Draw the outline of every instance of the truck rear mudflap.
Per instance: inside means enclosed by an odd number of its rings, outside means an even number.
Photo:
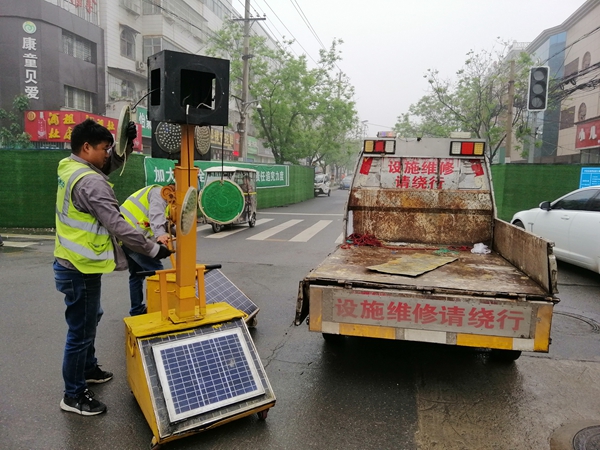
[[[484,348],[521,351],[549,352],[551,322],[554,302],[548,301],[519,300],[503,298],[435,294],[395,290],[354,288],[317,285],[301,282],[297,307],[296,324],[301,323],[309,309],[309,330],[326,334],[368,337],[425,342]]]

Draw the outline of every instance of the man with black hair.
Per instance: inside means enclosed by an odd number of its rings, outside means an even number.
[[[150,239],[160,244],[168,245],[170,239],[169,212],[169,206],[167,200],[162,195],[162,185],[150,185],[139,190],[130,195],[120,207],[123,216],[130,226],[138,230]],[[164,269],[162,262],[131,249],[126,245],[122,245],[126,255],[129,267],[130,315],[133,316],[147,313],[147,307],[144,303],[143,286],[145,276],[139,272],[159,271]]]
[[[94,398],[93,392],[88,389],[88,384],[103,383],[112,379],[113,373],[101,370],[96,358],[94,345],[97,326],[103,313],[100,300],[102,274],[127,269],[127,261],[119,241],[141,253],[157,259],[165,258],[172,253],[167,247],[149,240],[130,226],[120,214],[119,205],[108,179],[108,174],[122,166],[124,158],[111,151],[114,140],[109,130],[90,118],[72,128],[71,141],[72,154],[59,162],[56,216],[55,260],[53,266],[57,290],[64,294],[66,307],[65,316],[68,328],[62,368],[65,390],[60,406],[62,410],[86,416],[101,414],[107,410],[106,405]],[[137,135],[135,124],[130,122],[127,128],[128,146],[125,154],[131,154],[133,141]]]

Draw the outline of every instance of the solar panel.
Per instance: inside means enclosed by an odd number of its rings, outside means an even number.
[[[142,362],[159,433],[161,439],[191,430],[201,430],[221,421],[225,421],[234,416],[257,408],[275,404],[276,399],[264,368],[246,325],[243,319],[236,319],[221,324],[217,327],[210,325],[199,327],[183,332],[170,333],[138,339]],[[188,417],[173,420],[169,411],[169,402],[176,416],[174,398],[184,400],[183,394],[175,392],[175,395],[167,394],[170,390],[168,381],[163,383],[160,367],[165,367],[159,350],[167,348],[171,343],[174,348],[191,345],[192,349],[197,349],[195,342],[198,337],[208,337],[221,336],[225,331],[237,330],[237,337],[233,338],[236,345],[241,342],[244,357],[257,388],[256,395],[248,398],[236,397],[231,399],[222,406],[213,409],[207,408],[203,410],[202,407],[186,409],[182,404],[180,412],[183,414],[190,413]],[[172,360],[165,356],[167,366]],[[155,348],[158,348],[159,356],[155,356]],[[223,359],[227,362],[237,361],[233,359]],[[238,388],[233,391],[238,393],[243,390]],[[171,400],[167,401],[167,395],[171,395]],[[162,377],[166,375],[165,371]]]
[[[245,312],[248,316],[247,321],[253,318],[259,311],[258,306],[253,302],[224,275],[219,269],[213,269],[205,273],[205,287],[206,303],[209,304],[220,302],[225,302],[239,310]]]
[[[199,336],[153,346],[153,351],[170,419],[173,422],[209,411],[231,403],[237,402],[263,394],[265,390],[260,383],[257,371],[252,362],[252,357],[239,328],[203,336]]]

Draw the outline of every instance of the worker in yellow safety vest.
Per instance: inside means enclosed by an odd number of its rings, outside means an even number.
[[[128,148],[122,157],[111,151],[114,140],[110,130],[88,118],[73,128],[71,136],[72,154],[59,162],[56,216],[55,260],[53,264],[56,288],[64,294],[66,307],[65,316],[68,328],[62,367],[65,390],[60,405],[61,410],[87,416],[100,414],[106,411],[106,405],[95,398],[88,385],[94,383],[103,383],[112,379],[113,374],[100,368],[95,353],[95,341],[97,326],[103,313],[101,305],[101,278],[103,274],[127,269],[127,260],[119,241],[141,253],[159,259],[168,257],[172,252],[166,247],[148,239],[140,232],[130,226],[120,214],[119,205],[108,179],[108,174],[123,165],[124,157],[132,151],[132,142],[137,134],[135,124],[131,122],[127,126]]]
[[[168,213],[169,205],[161,194],[162,186],[158,185],[150,185],[139,190],[130,195],[120,207],[121,213],[129,225],[141,232],[150,239],[160,244],[167,245],[170,239]],[[144,303],[143,286],[145,275],[140,275],[140,272],[149,272],[165,269],[161,261],[136,251],[124,244],[123,249],[127,257],[129,269],[130,315],[133,316],[146,313],[147,308]]]

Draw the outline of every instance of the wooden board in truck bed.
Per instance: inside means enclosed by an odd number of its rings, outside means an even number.
[[[309,282],[327,281],[342,285],[363,286],[404,289],[442,291],[457,294],[516,297],[526,296],[530,299],[548,299],[549,294],[525,274],[495,252],[487,254],[474,254],[469,251],[461,251],[455,254],[447,254],[459,257],[455,261],[416,277],[381,273],[367,269],[366,267],[385,263],[414,253],[433,253],[435,246],[424,246],[427,250],[419,249],[419,246],[411,245],[410,249],[355,246],[347,248],[339,247],[304,279]]]

